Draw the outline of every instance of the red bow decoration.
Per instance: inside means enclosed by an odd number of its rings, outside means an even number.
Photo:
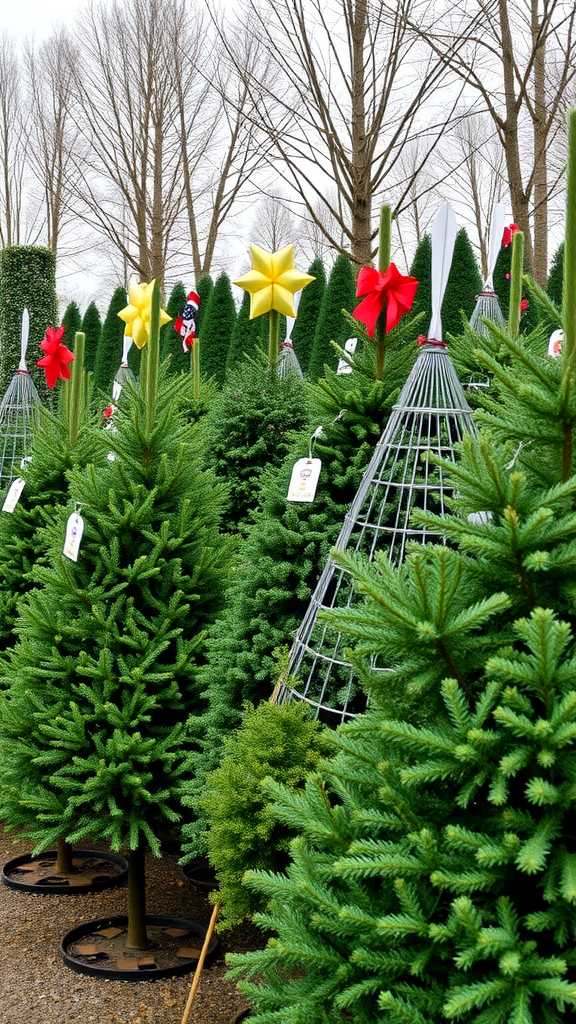
[[[528,300],[526,299],[521,299],[520,308],[522,312],[528,309]]]
[[[386,328],[387,332],[397,325],[402,315],[411,309],[418,284],[418,280],[412,277],[401,275],[394,263],[390,263],[387,271],[383,273],[373,268],[362,268],[358,276],[356,297],[366,296],[354,311],[354,317],[364,323],[370,337],[374,337],[376,322],[386,303]]]
[[[503,247],[509,247],[512,241],[513,236],[516,231],[520,230],[519,225],[515,223],[513,223],[504,228],[502,243],[501,243]]]
[[[57,330],[50,327],[46,328],[46,337],[40,344],[41,349],[46,353],[44,357],[38,361],[36,365],[44,367],[47,386],[52,390],[60,377],[66,380],[70,379],[71,370],[68,364],[74,360],[74,354],[60,341],[65,332],[65,327],[61,326]]]

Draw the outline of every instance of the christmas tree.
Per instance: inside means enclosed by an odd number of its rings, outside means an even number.
[[[124,325],[117,314],[126,304],[126,289],[122,286],[118,286],[113,293],[107,313],[102,326],[102,330],[95,361],[94,370],[94,387],[104,393],[107,397],[111,396],[113,380],[122,360],[122,350],[124,330]]]
[[[79,308],[76,302],[72,301],[67,306],[62,320],[62,324],[65,328],[66,338],[70,344],[75,337],[76,333],[82,331],[82,319]]]
[[[442,307],[442,316],[443,328],[446,335],[462,333],[462,313],[469,319],[476,305],[476,297],[482,288],[482,280],[470,241],[465,229],[461,228],[457,234],[455,243],[453,259]]]
[[[202,374],[209,377],[214,376],[219,383],[224,383],[227,357],[233,330],[236,319],[236,311],[229,276],[224,272],[217,278],[208,300],[207,307],[203,314],[201,322],[201,362]]]
[[[343,348],[346,340],[350,335],[350,325],[342,315],[343,308],[351,314],[357,304],[355,275],[349,259],[341,253],[335,260],[320,306],[308,368],[308,374],[312,380],[317,380],[323,375],[325,364],[332,369],[336,369],[338,357],[331,343],[333,341]]]
[[[443,518],[420,512],[417,519],[442,529],[451,546],[413,546],[403,567],[394,570],[382,557],[372,567],[358,558],[342,556],[365,597],[365,606],[331,616],[356,642],[354,659],[371,699],[369,712],[338,732],[338,754],[301,795],[270,783],[280,821],[299,830],[286,874],[252,873],[250,884],[270,903],[259,922],[278,933],[265,950],[235,958],[240,973],[261,977],[241,984],[256,1006],[255,1024],[283,1020],[316,1024],[339,1021],[343,1011],[359,1024],[375,1021],[560,1024],[576,1006],[574,851],[570,825],[576,727],[573,560],[576,547],[575,369],[576,359],[576,193],[576,112],[571,113],[563,316],[566,335],[561,360],[495,329],[509,356],[505,366],[487,348],[481,358],[494,377],[494,405],[479,417],[485,428],[479,439],[466,439],[458,465],[442,464],[456,487],[452,513]],[[392,671],[378,674],[372,659],[382,654]]]
[[[410,269],[410,275],[416,278],[419,282],[414,303],[408,317],[413,318],[421,313],[423,329],[426,329],[431,317],[431,239],[430,234],[425,234],[418,244]]]
[[[90,372],[94,371],[95,364],[102,331],[102,321],[97,307],[95,302],[91,302],[86,311],[83,318],[81,329],[85,336],[85,358],[84,363],[86,371]]]
[[[61,520],[55,536],[50,567],[35,571],[40,587],[21,606],[20,642],[12,652],[5,679],[9,692],[1,707],[0,742],[2,753],[0,799],[4,820],[34,839],[41,850],[60,836],[73,843],[88,835],[129,851],[128,946],[146,949],[144,853],[147,846],[159,856],[159,833],[179,818],[181,779],[187,747],[185,717],[202,703],[196,680],[204,629],[218,613],[226,583],[231,545],[218,532],[222,493],[211,474],[200,471],[196,427],[185,424],[178,414],[182,384],[172,377],[158,385],[159,290],[155,285],[150,313],[148,292],[143,297],[141,325],[151,324],[149,345],[144,348],[142,391],[125,388],[115,418],[116,430],[99,434],[101,447],[116,457],[101,467],[72,472],[68,513],[81,506],[84,528],[77,562],[61,555],[66,523]]]
[[[200,299],[200,305],[195,318],[197,330],[197,338],[199,335],[201,327],[208,305],[209,298],[214,285],[212,277],[208,274],[204,274],[198,281],[196,287],[196,291]]]
[[[324,265],[321,257],[316,257],[308,269],[308,273],[316,279],[303,291],[298,308],[298,316],[291,333],[291,339],[302,370],[306,374],[308,370],[314,339],[317,324],[323,297],[326,287],[326,277]]]
[[[554,255],[548,278],[547,287],[547,291],[549,296],[557,305],[561,305],[562,301],[563,281],[564,243],[562,242],[556,251]]]
[[[228,372],[235,363],[243,358],[244,353],[254,355],[256,349],[267,349],[267,321],[263,318],[249,319],[250,308],[250,294],[246,291],[233,328],[227,357],[226,366]]]
[[[173,321],[163,326],[160,333],[160,347],[161,361],[170,356],[169,373],[190,372],[190,349],[183,351],[181,339],[174,329],[174,321],[183,311],[187,298],[187,293],[182,281],[175,284],[170,294],[166,309]]]

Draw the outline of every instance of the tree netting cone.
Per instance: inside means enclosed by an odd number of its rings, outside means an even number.
[[[29,452],[32,440],[35,411],[40,404],[40,398],[28,370],[18,369],[11,381],[0,405],[0,490],[5,488],[17,474],[21,461]]]
[[[278,376],[282,379],[292,372],[303,379],[303,373],[292,343],[290,340],[287,339],[280,343],[278,366]]]
[[[505,320],[503,316],[497,295],[494,291],[484,290],[478,294],[475,308],[470,318],[470,327],[478,333],[487,338],[491,338],[488,326],[484,323],[482,317],[501,327],[505,327]]]
[[[455,461],[455,446],[464,435],[476,432],[471,410],[444,344],[428,342],[424,344],[378,444],[345,520],[334,550],[362,553],[372,561],[376,552],[384,552],[395,565],[403,562],[408,541],[428,542],[442,538],[424,526],[410,525],[412,510],[422,509],[441,514],[445,512],[445,498],[453,492],[445,483],[443,469],[431,462],[430,453]],[[276,696],[279,704],[295,699],[307,702],[317,717],[334,725],[347,720],[365,709],[366,699],[359,686],[354,668],[344,653],[349,640],[318,615],[323,610],[348,607],[356,601],[352,577],[329,557],[292,646],[285,681],[279,684]]]

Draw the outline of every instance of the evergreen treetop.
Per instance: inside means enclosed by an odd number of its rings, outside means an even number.
[[[85,335],[85,368],[88,373],[94,370],[97,352],[102,331],[102,321],[97,307],[95,302],[91,302],[86,311],[82,320],[81,330]]]
[[[214,286],[214,282],[210,274],[204,274],[198,281],[195,289],[200,299],[200,305],[195,318],[197,329],[197,337],[199,336],[201,327],[208,305],[210,294]]]
[[[548,278],[547,287],[548,294],[551,300],[560,306],[562,302],[563,282],[564,246],[564,241],[559,246],[554,255]]]
[[[308,273],[315,278],[302,292],[298,308],[298,315],[291,334],[291,339],[303,373],[307,375],[314,339],[315,333],[323,297],[326,287],[326,274],[323,262],[320,257],[316,257],[308,269]]]
[[[174,286],[170,294],[166,307],[166,311],[172,320],[161,328],[160,339],[160,352],[162,361],[170,355],[169,373],[190,372],[190,349],[183,351],[181,338],[174,329],[174,321],[182,313],[187,301],[187,293],[183,283],[179,281]]]
[[[227,358],[236,317],[236,310],[232,293],[230,279],[224,271],[219,276],[210,292],[206,309],[203,313],[201,324],[201,360],[202,374],[209,377],[214,376],[219,383],[223,383],[225,378]]]
[[[409,273],[419,281],[414,302],[411,311],[407,315],[411,320],[418,315],[422,314],[421,327],[421,333],[426,335],[431,318],[431,262],[432,252],[430,235],[426,234],[422,237],[416,249]]]
[[[73,347],[73,341],[77,332],[81,331],[82,327],[82,317],[78,306],[76,302],[72,301],[67,306],[62,320],[62,324],[65,328],[65,341],[68,347]]]
[[[325,365],[332,369],[336,369],[338,357],[331,343],[333,341],[343,348],[346,340],[350,335],[350,326],[342,314],[343,309],[351,313],[357,304],[355,275],[350,260],[343,254],[339,254],[333,265],[328,282],[321,301],[307,373],[312,381],[318,380],[323,374]]]
[[[462,333],[462,313],[468,321],[476,305],[476,297],[482,288],[482,280],[475,256],[465,228],[461,228],[456,235],[453,258],[442,307],[442,322],[444,335]]]
[[[116,314],[126,306],[127,299],[125,287],[119,285],[113,293],[107,313],[103,323],[94,366],[94,380],[95,388],[111,398],[113,380],[122,360],[123,337],[125,324]]]

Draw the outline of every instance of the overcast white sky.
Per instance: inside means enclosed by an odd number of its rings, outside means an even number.
[[[26,35],[34,35],[38,40],[50,34],[53,28],[60,24],[71,24],[74,20],[76,13],[81,10],[84,5],[84,0],[4,0],[0,7],[0,30],[18,38],[22,38]]]

